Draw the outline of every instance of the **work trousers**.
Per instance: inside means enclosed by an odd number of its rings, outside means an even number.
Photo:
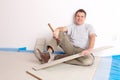
[[[60,32],[59,34],[59,38],[60,40],[59,41],[53,38],[51,40],[47,45],[47,47],[50,47],[54,50],[59,46],[62,48],[65,54],[57,54],[54,58],[55,60],[65,57],[79,53],[80,55],[80,52],[84,50],[85,49],[79,48],[81,47],[76,47],[71,44],[69,39],[67,35],[63,32]],[[94,59],[95,59],[92,53],[91,54],[79,57],[80,58],[76,58],[65,62],[66,63],[75,65],[88,66],[93,64],[94,63]]]

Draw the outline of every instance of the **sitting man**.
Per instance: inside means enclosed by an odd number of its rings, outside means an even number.
[[[57,48],[56,47],[60,46],[63,50],[65,54],[56,54],[53,59],[54,60],[55,60],[68,56],[73,55],[78,53],[82,56],[81,57],[73,59],[73,60],[66,61],[65,63],[76,65],[87,66],[92,65],[94,62],[94,57],[92,53],[91,52],[94,47],[95,39],[96,35],[94,29],[90,24],[84,23],[86,18],[86,14],[85,10],[81,9],[80,9],[76,11],[74,15],[73,23],[71,25],[63,27],[59,27],[55,29],[53,33],[53,37],[51,41],[48,43],[46,48],[47,50],[47,52],[41,52],[38,48],[38,51],[42,60],[43,63],[47,63],[49,61],[50,57],[51,54],[55,52],[53,51]]]

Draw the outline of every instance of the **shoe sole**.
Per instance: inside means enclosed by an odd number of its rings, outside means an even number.
[[[38,49],[37,49],[39,53],[41,58],[41,63],[43,63],[41,64],[46,63],[46,61],[43,57],[43,53]]]

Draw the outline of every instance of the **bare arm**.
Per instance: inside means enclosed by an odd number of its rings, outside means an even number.
[[[59,27],[55,29],[53,33],[53,37],[56,39],[59,39],[59,33],[60,31],[65,32],[67,32],[67,27]]]
[[[96,35],[94,34],[92,34],[88,37],[90,38],[88,48],[82,51],[81,55],[83,56],[86,55],[90,54],[94,47],[95,41],[95,39]]]
[[[94,34],[92,34],[88,37],[90,38],[89,43],[88,49],[93,49],[94,48],[95,40],[96,35]]]

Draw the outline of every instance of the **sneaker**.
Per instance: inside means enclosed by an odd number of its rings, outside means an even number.
[[[50,56],[49,52],[42,52],[38,49],[37,49],[40,55],[41,59],[41,63],[44,64],[42,63],[47,63],[49,61],[50,57]]]

